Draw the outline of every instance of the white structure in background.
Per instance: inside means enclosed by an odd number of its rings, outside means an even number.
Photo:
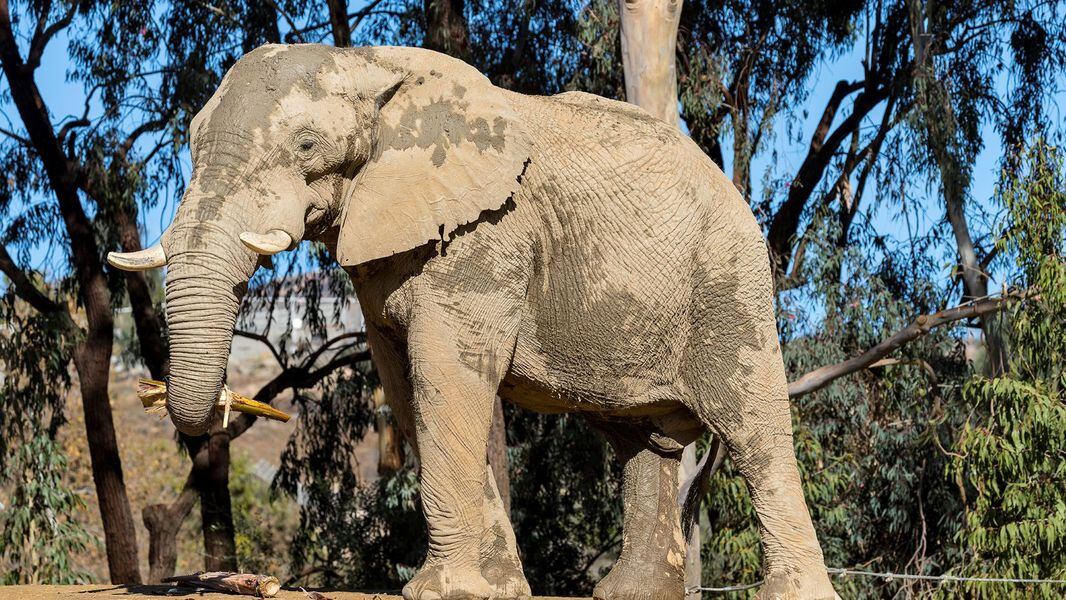
[[[283,353],[299,355],[302,350],[313,349],[330,337],[346,332],[363,331],[364,321],[357,302],[352,298],[340,311],[340,325],[330,323],[326,337],[314,336],[304,321],[304,300],[290,297],[287,302],[278,301],[271,312],[264,310],[256,312],[249,317],[242,316],[238,323],[238,328],[254,333],[263,334]],[[261,359],[274,360],[266,346],[259,341],[238,336],[234,336],[229,362],[231,369],[257,362]],[[330,322],[338,304],[343,299],[327,297],[320,300],[321,310]]]

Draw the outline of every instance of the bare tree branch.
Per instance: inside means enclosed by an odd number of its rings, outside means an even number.
[[[287,369],[287,362],[280,352],[266,335],[237,329],[233,329],[233,334],[236,336],[258,341],[266,346],[270,351],[282,369]]]
[[[965,303],[958,306],[918,317],[913,322],[870,349],[858,356],[836,364],[824,366],[807,373],[788,385],[790,398],[796,398],[821,389],[836,379],[876,365],[885,357],[908,343],[928,334],[930,330],[938,326],[965,319],[976,318],[999,312],[1012,302],[1026,298],[1024,293],[996,297],[990,296]]]
[[[78,119],[74,119],[63,124],[57,134],[57,138],[60,144],[63,144],[67,136],[74,129],[84,127],[88,127],[92,123],[86,118],[80,118]]]
[[[860,127],[864,119],[884,100],[890,96],[891,83],[861,91],[853,102],[851,113],[828,135],[818,129],[813,136],[808,153],[789,186],[787,197],[771,220],[767,237],[772,253],[775,278],[779,281],[784,277],[794,246],[796,233],[807,203],[843,141],[854,131]]]
[[[48,27],[44,26],[52,4],[50,1],[45,3],[37,27],[31,40],[30,47],[24,68],[31,71],[39,67],[41,58],[48,44],[56,33],[69,26],[76,14],[77,4],[72,2],[69,6],[67,12],[57,21]]]
[[[28,148],[33,149],[34,147],[31,141],[24,137],[18,134],[4,128],[0,128],[0,134],[5,135],[21,144],[22,145]]]
[[[45,314],[65,314],[69,322],[69,312],[65,306],[50,298],[35,286],[26,274],[18,267],[5,247],[0,244],[0,272],[4,273],[10,281],[16,294],[39,312]],[[74,323],[70,321],[69,325],[73,327]]]
[[[302,364],[304,368],[311,368],[320,357],[325,352],[335,344],[346,339],[355,339],[357,343],[363,343],[366,339],[366,333],[362,331],[358,332],[350,332],[338,335],[324,342],[320,347],[310,354],[306,360]]]
[[[1012,302],[1032,297],[1022,292],[1004,296],[982,298],[951,308],[918,317],[915,321],[857,357],[836,364],[824,366],[809,372],[789,384],[788,393],[792,399],[820,390],[835,380],[864,369],[881,367],[899,364],[917,364],[935,385],[937,381],[936,373],[926,361],[919,359],[910,360],[885,357],[908,343],[925,335],[935,327],[964,319],[980,317],[1001,311]],[[711,456],[715,456],[715,464],[710,473],[716,471],[723,457],[721,447],[713,446],[700,460],[701,469],[696,470],[697,477]],[[684,489],[688,489],[697,483],[693,480],[686,480]]]
[[[145,134],[159,131],[165,127],[170,121],[171,115],[171,111],[167,111],[166,113],[157,118],[145,122],[138,126],[128,135],[120,146],[118,150],[119,157],[125,160],[140,137]]]
[[[821,149],[830,130],[831,125],[835,118],[842,102],[849,95],[862,89],[866,81],[849,82],[845,80],[839,80],[836,85],[828,101],[810,142],[810,152],[817,152]]]
[[[307,389],[313,387],[337,369],[370,360],[369,350],[336,358],[325,366],[312,372],[305,368],[287,368],[259,389],[253,398],[258,401],[270,405],[284,391],[288,389]],[[242,413],[235,418],[231,418],[227,431],[232,440],[241,435],[254,424],[256,420],[254,416]]]

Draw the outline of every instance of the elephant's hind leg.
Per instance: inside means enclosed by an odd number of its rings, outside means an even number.
[[[684,595],[684,570],[685,542],[682,532],[679,506],[677,501],[680,452],[665,452],[649,445],[649,432],[637,427],[626,427],[613,423],[602,428],[620,460],[624,463],[623,486],[624,523],[621,554],[612,569],[595,587],[594,598],[601,600],[680,600]]]
[[[822,552],[804,499],[793,443],[791,419],[783,368],[774,337],[774,350],[761,353],[740,352],[741,359],[747,363],[740,372],[728,377],[707,366],[715,364],[711,355],[696,361],[704,367],[693,379],[691,386],[697,398],[693,409],[724,442],[731,458],[746,481],[760,525],[760,536],[764,553],[765,582],[757,595],[758,599],[793,600],[832,599],[836,596],[824,565]]]
[[[732,460],[745,479],[759,520],[764,559],[765,583],[756,597],[765,600],[810,600],[836,597],[803,495],[794,449],[786,377],[780,349],[773,304],[773,284],[761,233],[753,224],[735,235],[750,236],[750,240],[739,240],[731,249],[732,256],[712,255],[712,247],[699,265],[691,310],[693,338],[689,340],[681,377],[689,393],[684,402],[723,441]]]

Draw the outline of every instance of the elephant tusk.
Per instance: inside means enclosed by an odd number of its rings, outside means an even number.
[[[265,234],[260,234],[247,231],[243,232],[239,235],[239,239],[250,249],[259,254],[269,256],[288,249],[292,245],[293,241],[292,237],[285,232],[277,229],[272,229]]]
[[[107,262],[112,266],[125,271],[141,271],[164,266],[167,261],[165,253],[160,244],[158,243],[150,247],[139,251],[125,253],[121,252],[109,252],[107,255]]]

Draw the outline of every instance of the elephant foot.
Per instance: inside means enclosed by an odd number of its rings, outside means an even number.
[[[756,600],[840,600],[833,587],[827,573],[823,567],[819,566],[799,573],[772,573],[767,576],[755,597]]]
[[[520,566],[505,557],[493,557],[482,562],[481,573],[488,582],[493,591],[491,598],[502,600],[529,600],[531,596],[531,589]]]
[[[426,564],[403,588],[402,593],[404,600],[456,600],[487,599],[493,597],[493,589],[476,565],[464,567],[445,564]]]
[[[593,597],[597,600],[679,600],[685,596],[684,573],[675,566],[659,562],[619,559],[611,570],[594,588]]]

